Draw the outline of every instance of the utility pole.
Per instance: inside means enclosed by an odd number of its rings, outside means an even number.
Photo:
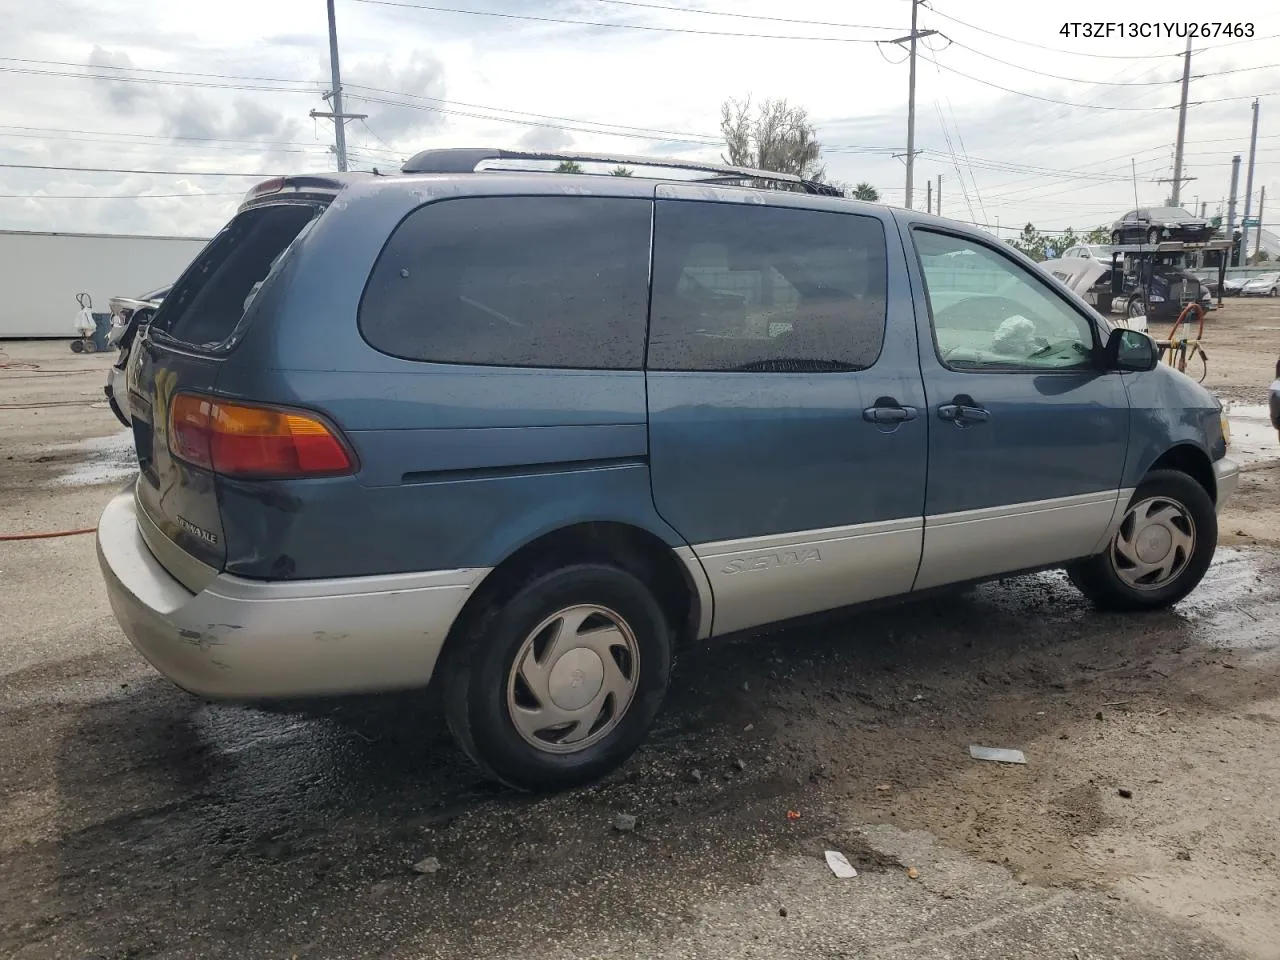
[[[906,209],[912,209],[915,148],[915,101],[917,40],[938,33],[934,30],[921,31],[917,29],[918,6],[925,0],[911,0],[911,31],[909,35],[889,42],[897,44],[909,42],[909,96],[906,159],[905,204]]]
[[[341,173],[348,171],[348,163],[345,130],[345,124],[348,119],[364,119],[368,114],[346,114],[343,110],[334,0],[327,0],[327,6],[332,89],[324,99],[332,98],[333,110],[329,112],[310,110],[311,118],[327,118],[333,120],[335,129],[335,149],[338,169]]]
[[[942,182],[943,178],[941,174],[937,174],[937,185],[935,207],[936,215],[941,216],[942,209],[941,205],[942,195]]]
[[[1255,248],[1255,260],[1259,255],[1261,250],[1263,211],[1265,200],[1265,185],[1263,185],[1260,190]],[[1247,244],[1242,245],[1247,246]]]
[[[1227,206],[1227,224],[1226,237],[1233,240],[1236,218],[1237,191],[1241,161],[1240,155],[1234,155],[1232,162],[1232,169],[1230,183],[1230,191]],[[1234,253],[1234,242],[1233,245],[1233,252],[1228,258],[1229,264],[1238,267],[1238,263],[1230,262],[1237,259]]]
[[[932,197],[933,193],[932,188],[932,180],[926,181],[927,193],[927,202],[926,209],[928,213],[932,213],[933,209],[932,202]]]
[[[1172,206],[1176,207],[1180,206],[1180,193],[1182,181],[1182,174],[1185,133],[1192,48],[1192,39],[1189,31],[1184,59],[1184,66],[1181,85],[1181,95],[1175,152],[1172,189]]]
[[[1247,261],[1247,223],[1250,217],[1252,188],[1254,175],[1256,148],[1259,114],[1259,100],[1255,99],[1252,105],[1253,117],[1249,156],[1246,179],[1243,220],[1245,225],[1242,232],[1241,257]]]

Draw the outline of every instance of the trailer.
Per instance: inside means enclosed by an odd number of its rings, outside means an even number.
[[[1126,315],[1132,319],[1142,316],[1149,323],[1174,322],[1188,303],[1199,303],[1204,310],[1221,307],[1227,262],[1232,243],[1229,239],[1214,239],[1200,242],[1166,241],[1154,244],[1121,244],[1112,246],[1111,290],[1113,298],[1124,303]],[[1207,299],[1202,297],[1200,288],[1205,285],[1191,269],[1217,269],[1217,283]]]
[[[135,296],[173,282],[208,242],[208,238],[15,231],[0,231],[0,338],[76,338],[77,294],[88,293],[94,313],[108,310],[108,302],[112,296]]]

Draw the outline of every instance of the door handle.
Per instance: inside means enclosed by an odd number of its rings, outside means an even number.
[[[988,422],[990,418],[990,414],[988,410],[969,401],[968,403],[956,402],[941,405],[938,409],[938,414],[941,419],[953,422],[961,426],[968,424]]]
[[[880,398],[875,405],[864,409],[862,414],[865,421],[880,424],[896,424],[915,419],[919,415],[916,407],[900,405],[890,398]]]

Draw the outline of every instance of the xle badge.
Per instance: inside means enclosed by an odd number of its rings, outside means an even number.
[[[212,545],[216,545],[218,542],[218,536],[194,524],[179,514],[177,520],[184,530]]]

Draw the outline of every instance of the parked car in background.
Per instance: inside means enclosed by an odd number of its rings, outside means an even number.
[[[1249,278],[1240,288],[1240,296],[1262,296],[1275,297],[1280,295],[1280,273],[1266,273]]]
[[[112,298],[109,302],[112,318],[112,326],[107,339],[108,345],[117,348],[118,354],[117,359],[109,371],[104,389],[111,410],[126,427],[130,426],[129,401],[127,390],[124,385],[124,377],[130,350],[139,327],[149,322],[171,289],[171,285],[148,292],[136,298],[122,297]]]
[[[1059,566],[1097,606],[1128,610],[1166,609],[1197,587],[1217,549],[1217,512],[1238,485],[1214,396],[1160,360],[1151,337],[1108,325],[1080,298],[990,233],[915,211],[825,196],[794,175],[668,161],[685,179],[478,171],[481,163],[548,156],[489,150],[431,150],[412,158],[398,175],[342,174],[278,178],[258,186],[179,280],[152,322],[139,330],[127,363],[140,477],[105,507],[96,538],[113,613],[136,648],[162,673],[198,696],[254,700],[439,686],[453,736],[487,774],[521,789],[563,788],[596,779],[624,762],[647,735],[665,696],[676,652],[698,642],[836,608]],[[726,176],[788,189],[723,186]],[[606,162],[563,153],[558,161]]]
[[[1112,246],[1105,244],[1082,244],[1065,249],[1059,257],[1064,260],[1073,259],[1096,260],[1110,265],[1112,258]]]
[[[1154,244],[1165,241],[1199,242],[1209,240],[1216,230],[1210,221],[1199,217],[1180,207],[1141,208],[1127,212],[1112,225],[1112,244],[1120,244],[1132,242]]]
[[[1242,288],[1249,278],[1244,276],[1238,276],[1236,277],[1230,277],[1225,279],[1222,287],[1222,292],[1224,297],[1236,296],[1240,295]]]

